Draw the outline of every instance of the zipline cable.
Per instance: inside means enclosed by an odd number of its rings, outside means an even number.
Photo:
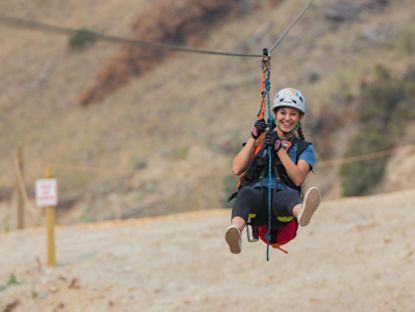
[[[122,38],[122,37],[106,35],[91,31],[88,30],[88,33],[93,39],[98,40],[120,43],[125,43],[141,47],[156,49],[163,49],[183,52],[192,53],[240,57],[262,57],[262,54],[253,54],[206,50],[156,42],[152,42],[135,39]],[[82,30],[47,24],[31,20],[8,16],[0,14],[0,22],[11,25],[38,31],[51,32],[66,35],[74,35],[81,32]],[[269,50],[270,54],[281,42],[300,19],[311,4],[312,0],[309,0],[306,5],[280,37],[276,41]]]
[[[99,40],[120,43],[126,43],[142,47],[157,49],[162,49],[193,53],[228,56],[249,57],[262,57],[262,54],[251,54],[217,51],[197,49],[193,48],[174,45],[154,42],[150,42],[142,40],[129,39],[120,37],[101,34],[91,31],[87,31],[94,39]],[[81,30],[70,28],[62,27],[54,25],[50,25],[39,22],[13,17],[11,17],[0,14],[0,22],[20,27],[47,32],[52,32],[65,35],[74,35],[80,32]]]
[[[272,52],[280,43],[286,36],[288,33],[295,25],[304,14],[311,4],[313,0],[309,0],[306,4],[302,10],[288,27],[284,32],[276,41],[269,50],[270,55]]]

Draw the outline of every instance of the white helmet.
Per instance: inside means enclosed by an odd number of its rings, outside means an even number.
[[[306,103],[305,99],[299,90],[292,88],[284,88],[279,91],[276,95],[274,99],[274,103],[272,109],[274,112],[276,108],[283,107],[290,107],[298,109],[298,110],[304,114],[306,113]]]

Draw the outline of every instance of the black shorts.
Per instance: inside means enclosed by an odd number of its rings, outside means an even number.
[[[232,218],[238,216],[242,218],[247,222],[249,214],[256,214],[256,216],[251,223],[255,226],[264,226],[268,225],[268,188],[257,188],[246,186],[239,190],[239,191],[232,209]],[[275,220],[277,216],[293,216],[293,208],[298,204],[302,203],[299,192],[292,190],[276,190],[272,189],[272,213]]]

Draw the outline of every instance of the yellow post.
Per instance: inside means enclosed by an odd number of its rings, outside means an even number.
[[[46,209],[46,221],[47,243],[47,250],[48,262],[48,266],[56,266],[55,253],[55,239],[54,235],[55,217],[55,210],[54,206],[47,206]],[[53,173],[51,168],[47,166],[45,173],[45,178],[50,179],[48,178],[53,178]]]
[[[23,192],[22,187],[23,187],[19,180],[19,176],[16,177],[17,189],[17,216],[16,214],[17,223],[16,225],[17,229],[24,229],[25,225],[24,218],[24,203]],[[20,176],[23,180],[23,149],[22,145],[18,144],[16,150],[16,158],[17,166],[16,170],[20,171],[15,174]]]

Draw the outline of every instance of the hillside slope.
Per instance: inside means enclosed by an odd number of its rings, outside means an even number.
[[[95,76],[110,59],[119,54],[120,46],[101,42],[79,51],[68,50],[68,38],[58,35],[12,28],[0,24],[0,66],[2,74],[0,81],[0,146],[0,184],[2,197],[1,214],[12,220],[14,216],[8,207],[13,199],[14,187],[13,157],[16,143],[23,143],[25,150],[25,176],[29,194],[32,198],[34,180],[43,176],[45,166],[52,165],[59,180],[60,202],[58,220],[63,223],[146,216],[224,206],[224,181],[230,174],[230,159],[247,135],[256,117],[261,75],[259,60],[175,53],[159,61],[155,67],[109,95],[101,102],[85,107],[77,105],[78,96],[95,81]],[[415,20],[410,1],[391,1],[384,7],[359,11],[357,15],[341,21],[327,17],[327,8],[336,8],[332,1],[317,0],[273,55],[271,81],[272,93],[283,86],[297,86],[306,94],[309,110],[304,120],[307,138],[315,143],[318,156],[340,158],[347,147],[347,139],[355,130],[353,113],[356,103],[343,100],[346,93],[358,97],[360,77],[367,74],[369,80],[375,64],[386,64],[393,74],[401,75],[413,61],[413,54],[408,52],[397,35]],[[2,13],[75,28],[84,27],[108,34],[128,37],[132,35],[131,26],[140,12],[149,10],[151,4],[146,1],[123,1],[109,0],[99,4],[94,0],[80,2],[71,0],[59,6],[52,6],[49,1],[4,1],[0,3]],[[245,14],[231,15],[206,29],[200,48],[257,53],[274,42],[303,6],[303,1],[279,1],[272,7],[271,2],[247,7]],[[327,199],[340,197],[338,167],[318,170],[312,183],[320,187]],[[336,125],[323,135],[316,135],[313,130],[322,115]],[[403,137],[401,144],[409,143],[411,138]],[[331,145],[329,152],[323,152],[324,148]],[[380,1],[358,1],[368,3]]]
[[[58,266],[54,268],[45,267],[45,237],[43,229],[33,229],[0,235],[0,285],[7,283],[12,272],[21,285],[12,284],[0,293],[0,311],[13,302],[18,311],[242,311],[415,311],[415,274],[413,270],[415,259],[413,203],[415,199],[415,189],[374,196],[323,202],[309,226],[301,229],[296,240],[286,245],[289,255],[271,250],[270,261],[266,263],[266,245],[262,243],[249,244],[244,237],[242,254],[231,255],[222,236],[229,220],[229,210],[205,211],[153,218],[81,225],[57,228],[56,241]]]

